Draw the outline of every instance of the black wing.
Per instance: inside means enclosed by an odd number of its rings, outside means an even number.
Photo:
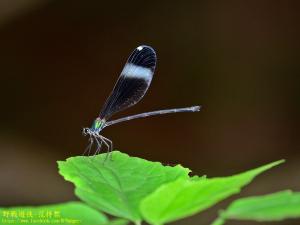
[[[153,75],[156,65],[156,54],[153,48],[149,46],[143,45],[136,48],[129,57],[114,88],[112,92],[108,98],[100,113],[100,118],[106,120],[115,113],[134,105],[142,99],[146,92],[152,80]]]

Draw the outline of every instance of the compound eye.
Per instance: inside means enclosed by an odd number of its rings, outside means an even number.
[[[88,134],[89,130],[88,128],[83,128],[83,134],[86,135]]]

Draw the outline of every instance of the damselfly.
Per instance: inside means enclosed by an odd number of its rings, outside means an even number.
[[[153,48],[145,45],[141,45],[134,50],[129,57],[110,95],[106,101],[98,117],[94,121],[90,128],[83,128],[83,135],[89,135],[89,144],[84,154],[88,152],[89,155],[94,142],[97,146],[95,155],[99,153],[103,144],[106,146],[108,152],[113,151],[113,144],[111,140],[101,135],[100,132],[106,127],[129,120],[151,116],[171,113],[184,112],[196,112],[200,110],[200,106],[194,106],[190,107],[160,110],[138,114],[114,120],[109,120],[112,115],[136,104],[143,98],[149,87],[153,77],[157,59],[156,54]]]

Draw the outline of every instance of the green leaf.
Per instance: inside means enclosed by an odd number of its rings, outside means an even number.
[[[202,180],[207,179],[207,176],[205,175],[200,177],[197,175],[190,177],[190,180],[194,181],[198,181]]]
[[[226,211],[221,214],[221,218],[232,219],[246,220],[267,221],[277,221],[282,220],[288,218],[300,218],[300,192],[294,192],[287,190],[267,195],[251,197],[243,198],[239,199],[235,201],[230,205]]]
[[[125,219],[116,219],[112,220],[104,224],[105,225],[125,225],[129,224],[129,221]],[[94,225],[92,224],[91,224],[89,225]]]
[[[128,219],[135,222],[141,221],[142,217],[139,208],[141,200],[163,184],[170,182],[182,177],[187,179],[190,170],[178,165],[174,167],[164,166],[160,163],[156,162],[152,162],[142,159],[134,157],[130,157],[126,154],[114,150],[112,157],[114,160],[106,159],[106,154],[102,154],[88,157],[81,156],[69,158],[66,161],[58,162],[60,174],[67,180],[73,182],[76,188],[75,193],[80,199],[102,211],[106,212],[112,215]]]
[[[37,224],[35,225],[43,224],[48,225],[46,224],[68,225],[72,224],[89,225],[113,225],[116,221],[109,222],[105,215],[90,207],[83,203],[77,202],[67,202],[69,203],[54,204],[50,205],[38,206],[14,207],[6,208],[0,208],[0,224]],[[117,225],[124,225],[129,222],[123,221],[124,222]]]
[[[237,175],[228,177],[196,180],[183,179],[179,179],[173,182],[163,185],[143,200],[141,204],[141,210],[146,221],[152,224],[159,225],[192,215],[202,211],[212,206],[218,202],[234,194],[239,193],[241,188],[251,182],[254,177],[263,172],[283,162],[284,161],[279,161]]]
[[[223,225],[225,223],[225,219],[222,217],[218,217],[216,220],[215,219],[211,225]]]

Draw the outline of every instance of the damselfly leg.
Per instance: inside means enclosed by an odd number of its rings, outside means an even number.
[[[105,145],[107,149],[107,153],[105,158],[105,162],[107,159],[109,154],[111,159],[112,159],[111,153],[112,151],[112,141],[109,139],[103,136],[98,134],[97,137],[98,138],[100,139],[103,144],[104,142],[104,146]]]
[[[85,150],[82,155],[84,156],[87,152],[88,157],[90,154],[90,152],[93,144],[93,140],[91,136],[89,139],[89,143],[87,147],[86,146]]]
[[[97,148],[94,155],[96,155],[100,153],[103,142],[102,139],[97,140],[99,139],[96,137],[95,138],[97,144]]]
[[[109,143],[108,155],[110,156],[110,160],[112,160],[112,156],[113,146],[113,142],[109,139],[103,136],[102,137],[103,139]]]

